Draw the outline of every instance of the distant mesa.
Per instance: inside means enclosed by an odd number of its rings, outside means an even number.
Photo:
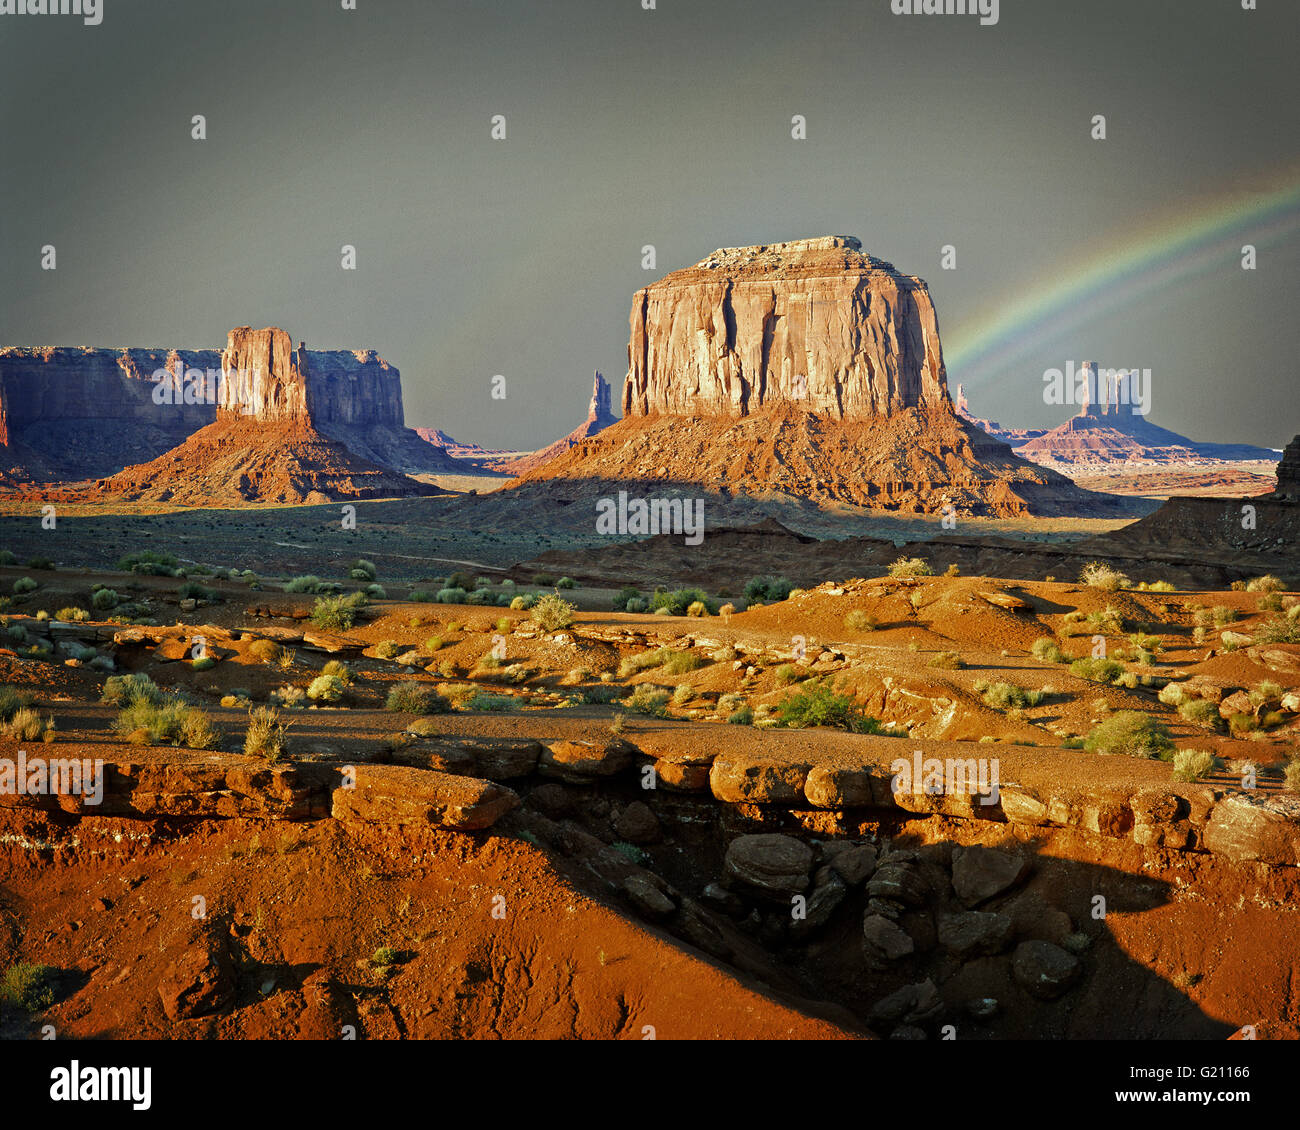
[[[0,404],[8,485],[22,482],[96,480],[91,493],[192,504],[264,501],[287,502],[427,493],[431,489],[407,477],[405,473],[454,469],[454,462],[404,427],[400,374],[372,351],[310,351],[280,329],[239,327],[230,332],[224,352],[151,349],[0,349]]]
[[[936,316],[926,283],[865,252],[855,237],[835,236],[740,248],[726,248],[635,293],[630,319],[629,368],[623,391],[624,418],[526,472],[517,487],[534,489],[551,480],[693,484],[726,493],[772,494],[915,512],[939,512],[947,503],[962,513],[998,515],[1116,513],[1117,500],[1080,490],[1061,475],[1017,459],[1007,447],[956,415],[949,396]]]
[[[1238,461],[1272,463],[1278,458],[1275,450],[1248,445],[1198,442],[1152,423],[1141,410],[1131,385],[1132,376],[1128,370],[1099,370],[1095,362],[1082,363],[1084,396],[1078,414],[1059,426],[1020,442],[1007,438],[1019,456],[1047,466],[1068,467],[1090,464],[1189,464]]]

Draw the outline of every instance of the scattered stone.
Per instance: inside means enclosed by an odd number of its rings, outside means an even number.
[[[1011,918],[1003,914],[987,912],[969,911],[955,914],[941,915],[938,922],[938,940],[945,950],[962,960],[974,956],[987,956],[1001,952],[1007,945],[1011,937],[1013,925]]]
[[[896,857],[891,855],[877,867],[866,889],[869,896],[893,899],[908,906],[918,907],[924,905],[928,891],[925,881],[913,865],[908,861],[897,862]]]
[[[1064,994],[1079,979],[1082,969],[1079,959],[1063,948],[1045,941],[1026,941],[1018,945],[1012,958],[1012,968],[1016,981],[1032,995],[1044,1000],[1054,1000]]]
[[[625,892],[636,907],[649,917],[657,919],[665,918],[672,914],[677,908],[672,899],[644,876],[636,873],[624,877],[622,885]]]
[[[913,939],[893,921],[881,915],[867,915],[863,920],[864,951],[868,964],[877,969],[897,961],[913,952],[915,947]]]

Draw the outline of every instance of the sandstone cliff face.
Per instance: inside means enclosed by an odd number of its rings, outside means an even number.
[[[721,249],[696,265],[671,274],[636,293],[632,306],[628,374],[623,401],[625,417],[662,414],[742,417],[763,407],[789,403],[843,420],[885,415],[910,407],[950,405],[935,312],[925,282],[861,251],[861,243],[853,237],[829,237],[745,248]]]
[[[1277,486],[1272,498],[1278,501],[1296,503],[1300,503],[1300,435],[1297,435],[1285,448],[1277,469]]]
[[[633,481],[642,492],[704,489],[723,499],[742,494],[928,513],[951,507],[962,515],[1107,514],[1124,508],[1116,499],[1080,490],[1059,473],[1020,460],[1006,447],[957,415],[949,397],[935,311],[924,283],[863,252],[856,238],[826,238],[721,251],[638,292],[633,305],[624,419],[524,474],[516,488],[571,500],[580,492],[605,492]]]

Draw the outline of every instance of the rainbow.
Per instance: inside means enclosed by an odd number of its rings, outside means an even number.
[[[1242,246],[1249,242],[1260,250],[1300,231],[1300,170],[1293,170],[1279,188],[1239,195],[1172,216],[1084,262],[1064,278],[1020,296],[971,333],[956,332],[952,348],[944,350],[949,382],[976,386],[1007,370],[1045,340],[1056,338],[1142,296],[1231,263],[1239,266]]]

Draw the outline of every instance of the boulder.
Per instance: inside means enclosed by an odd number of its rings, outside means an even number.
[[[726,754],[716,758],[710,771],[710,787],[716,799],[730,803],[759,803],[797,805],[804,799],[804,786],[811,766],[805,763],[785,763],[744,754]]]
[[[520,803],[518,795],[502,785],[478,779],[394,765],[358,765],[353,767],[355,786],[334,789],[332,812],[334,819],[365,823],[431,825],[461,831],[486,829]]]
[[[166,1015],[174,1022],[212,1014],[224,1008],[233,1000],[236,986],[233,969],[224,939],[212,932],[202,936],[182,954],[168,965],[159,984],[158,991]]]
[[[1022,857],[998,850],[977,846],[973,847],[954,847],[952,881],[953,887],[959,899],[967,906],[975,906],[1014,886],[1028,871],[1028,863]]]
[[[637,751],[635,746],[621,739],[614,738],[603,742],[573,741],[558,741],[542,748],[538,766],[542,775],[558,778],[569,783],[582,784],[597,779],[611,777],[629,768]]]
[[[728,845],[724,862],[724,875],[731,883],[739,884],[752,890],[786,899],[793,894],[807,891],[813,862],[813,852],[809,846],[795,837],[775,833],[739,836]]]

